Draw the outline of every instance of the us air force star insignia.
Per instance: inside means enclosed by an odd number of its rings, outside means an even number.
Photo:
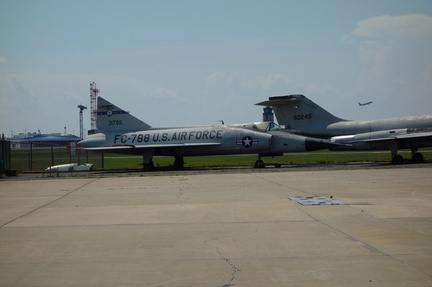
[[[252,146],[253,142],[252,138],[248,136],[245,136],[242,140],[242,145],[247,148]]]
[[[108,110],[106,114],[107,114],[108,117],[112,116],[113,113],[112,110]]]

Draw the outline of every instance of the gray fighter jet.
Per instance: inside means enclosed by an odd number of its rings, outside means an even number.
[[[335,116],[324,109],[303,95],[297,94],[298,95],[278,96],[270,97],[268,101],[257,103],[257,105],[273,107],[278,123],[285,126],[288,131],[301,135],[330,139],[331,142],[344,144],[358,150],[390,150],[392,155],[392,162],[396,164],[404,162],[402,156],[397,154],[398,149],[411,149],[412,153],[412,159],[415,163],[423,161],[423,155],[418,152],[418,148],[432,146],[432,115],[416,116],[375,120],[355,121],[342,119]]]
[[[88,136],[77,144],[85,150],[114,153],[137,154],[143,156],[143,169],[148,170],[154,169],[152,159],[155,155],[175,157],[174,168],[181,169],[184,165],[184,156],[219,155],[239,154],[257,154],[259,157],[254,167],[264,167],[261,156],[277,156],[287,152],[300,152],[334,147],[338,144],[323,139],[319,139],[292,134],[279,128],[273,123],[262,123],[231,125],[223,125],[164,128],[153,128],[130,114],[99,96],[97,104],[96,130],[90,131]]]

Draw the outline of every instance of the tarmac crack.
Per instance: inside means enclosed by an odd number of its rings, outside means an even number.
[[[217,238],[209,239],[204,241],[204,244],[210,247],[215,249],[217,254],[221,260],[227,264],[228,264],[232,271],[230,277],[229,282],[221,286],[222,287],[230,287],[235,286],[234,282],[236,278],[237,273],[241,271],[241,269],[231,261],[228,257],[223,255],[216,242],[221,239],[226,238],[234,238],[231,236],[226,236]],[[251,233],[252,234],[256,233],[260,227],[262,222],[258,222],[257,226],[256,227]]]
[[[216,250],[221,259],[227,263],[232,269],[233,271],[231,274],[231,278],[228,284],[225,284],[220,287],[229,287],[234,286],[233,283],[235,279],[237,272],[242,271],[231,262],[229,258],[223,256],[218,247],[216,247]]]
[[[4,227],[7,225],[35,212],[49,205],[66,197],[76,191],[100,179],[98,178],[99,179],[94,179],[66,193],[59,197],[40,206],[32,210],[13,219],[1,225],[0,224],[0,228]]]

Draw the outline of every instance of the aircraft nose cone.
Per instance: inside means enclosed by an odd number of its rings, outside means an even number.
[[[341,144],[336,143],[323,139],[309,138],[309,137],[305,139],[305,147],[306,151],[311,151],[323,149],[329,149],[341,146]]]
[[[104,146],[106,139],[105,135],[101,133],[99,133],[97,134],[91,135],[87,137],[83,140],[79,142],[78,141],[78,145],[84,148],[87,148]]]

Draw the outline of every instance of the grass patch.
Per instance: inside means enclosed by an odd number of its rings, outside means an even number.
[[[71,157],[66,152],[66,148],[54,148],[53,150],[45,148],[34,148],[30,158],[30,151],[24,149],[12,151],[12,169],[19,171],[42,171],[49,166],[67,163],[93,163],[96,170],[107,169],[142,169],[142,156],[127,155],[121,154],[104,154],[103,165],[101,154],[93,152],[84,155]],[[266,164],[305,164],[314,163],[325,164],[355,162],[373,162],[390,161],[391,156],[389,151],[346,151],[334,152],[327,150],[320,151],[293,153],[288,153],[279,157],[264,157],[262,158]],[[190,168],[199,167],[249,166],[252,167],[258,158],[258,155],[229,155],[225,156],[207,156],[185,157],[185,166]],[[158,156],[153,158],[155,167],[172,167],[174,162],[174,157],[160,157]],[[410,159],[412,153],[408,150],[403,150],[399,152],[405,159]],[[432,152],[432,148],[422,149],[425,159],[429,158],[429,153]]]
[[[343,152],[334,152],[326,150],[319,151],[298,153],[288,153],[278,157],[264,157],[262,158],[266,164],[303,164],[314,163],[327,164],[353,162],[371,162],[390,161],[391,157],[390,152],[361,152],[357,151]],[[231,155],[227,156],[206,156],[184,157],[185,167],[213,167],[236,166],[253,166],[255,162],[258,158],[257,155]],[[105,169],[115,169],[142,168],[142,157],[111,157],[111,155],[105,155]],[[168,167],[173,166],[174,161],[173,157],[154,157],[153,160],[155,167]],[[399,154],[408,159],[412,156],[410,151],[401,151]]]

